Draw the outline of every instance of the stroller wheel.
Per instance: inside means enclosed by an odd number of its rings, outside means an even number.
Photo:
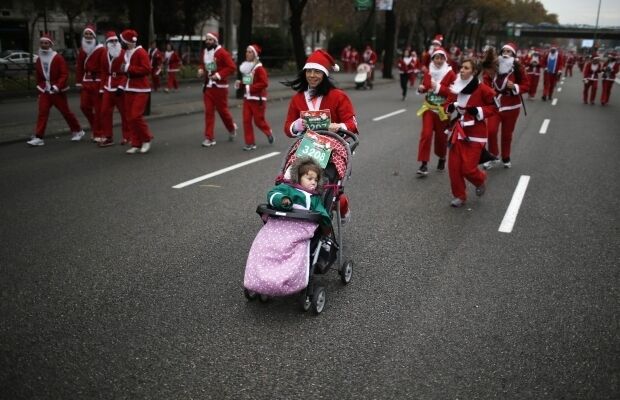
[[[344,284],[348,284],[351,280],[353,269],[353,262],[349,260],[348,260],[344,262],[339,271],[341,282]]]
[[[326,300],[326,289],[323,287],[317,287],[314,292],[312,299],[312,309],[315,315],[319,315],[323,310],[325,306]]]
[[[263,294],[259,294],[258,297],[260,302],[263,303],[267,303],[269,301],[269,297],[268,296]]]
[[[245,288],[243,290],[244,295],[248,301],[252,301],[256,299],[258,296],[258,294]]]
[[[307,295],[307,291],[304,290],[300,296],[299,299],[299,303],[303,312],[306,312],[311,308],[312,302],[311,298]]]

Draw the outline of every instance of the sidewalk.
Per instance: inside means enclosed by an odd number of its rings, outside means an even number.
[[[26,141],[33,135],[37,114],[37,95],[35,91],[25,97],[5,99],[0,103],[0,145]],[[144,117],[148,121],[182,115],[203,113],[202,91],[202,84],[198,79],[181,81],[177,92],[166,94],[162,90],[152,93],[151,100],[151,115]],[[276,75],[269,78],[268,101],[289,99],[294,92],[279,82],[295,79],[293,75]],[[50,138],[69,135],[69,128],[59,112],[53,108],[50,114],[45,137]],[[68,94],[69,106],[77,117],[85,131],[90,132],[88,124],[79,107],[79,93],[72,91]],[[340,72],[332,75],[338,87],[347,90],[354,89],[354,73],[344,73]],[[231,84],[229,102],[231,108],[242,105],[242,99],[235,98],[235,92]],[[116,136],[119,137],[118,127],[120,123],[119,113],[115,111],[114,122]],[[391,83],[396,81],[389,79],[375,78],[375,85]]]

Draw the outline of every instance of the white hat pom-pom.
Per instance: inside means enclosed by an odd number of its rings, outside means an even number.
[[[340,70],[340,68],[338,64],[334,64],[333,68],[332,68],[335,72],[339,72]]]

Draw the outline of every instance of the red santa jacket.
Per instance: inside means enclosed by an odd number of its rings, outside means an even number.
[[[402,56],[398,61],[398,62],[397,66],[401,74],[411,74],[415,72],[419,69],[418,63],[418,59],[413,57],[412,56],[408,64]]]
[[[147,52],[141,46],[137,46],[134,50],[126,50],[124,56],[124,68],[127,78],[124,89],[125,91],[134,92],[150,92],[151,88],[149,80],[149,76],[151,72],[150,60]]]
[[[48,63],[44,63],[44,59],[49,57],[40,57],[36,60],[35,66],[37,85],[37,89],[41,92],[61,92],[69,89],[68,80],[68,70],[65,59],[59,54],[52,50]]]
[[[529,92],[529,79],[523,67],[518,64],[514,66],[518,68],[518,74],[513,71],[507,74],[497,74],[493,77],[486,75],[484,77],[484,83],[494,90],[496,93],[495,100],[500,112],[520,108],[522,104],[520,94]],[[509,89],[507,85],[509,81],[514,83],[514,89]]]
[[[88,85],[99,88],[101,79],[100,75],[101,67],[102,53],[105,52],[105,48],[99,43],[89,55],[81,48],[79,49],[78,56],[76,63],[76,86],[81,86]]]
[[[479,82],[475,76],[472,81],[459,93],[455,94],[448,88],[442,87],[440,91],[442,95],[446,96],[447,100],[445,108],[449,111],[451,104],[459,115],[458,120],[458,127],[453,134],[452,141],[459,140],[466,140],[483,143],[487,142],[487,129],[485,119],[489,118],[497,113],[497,109],[494,99],[495,91],[488,86]],[[466,110],[473,107],[478,111],[475,116]],[[466,94],[462,92],[471,93]]]
[[[436,88],[433,88],[432,81],[432,76],[430,72],[425,72],[421,85],[424,86],[424,90],[420,91],[420,93],[426,93],[426,101],[432,105],[441,106],[445,103],[446,99],[445,90],[455,81],[456,77],[455,72],[450,68],[447,73],[443,77]]]
[[[612,62],[608,61],[604,64],[603,69],[603,80],[615,81],[617,75],[619,71],[620,66],[617,61]]]
[[[123,88],[126,84],[127,76],[121,68],[122,65],[125,61],[125,50],[121,49],[120,53],[116,58],[112,59],[109,54],[109,52],[106,48],[102,54],[101,67],[101,85],[100,92],[106,91],[115,92],[119,87]]]
[[[200,62],[199,71],[205,72],[205,87],[209,88],[214,86],[220,88],[228,88],[228,77],[236,72],[237,68],[231,56],[226,49],[218,45],[215,49],[210,51],[203,49],[199,58]]]
[[[543,61],[542,62],[545,69],[545,73],[551,73],[549,74],[557,73],[561,73],[561,72],[564,68],[565,63],[565,59],[564,55],[560,52],[556,50],[556,61],[553,70],[550,70],[550,66],[549,59],[550,53],[546,53],[543,57]]]
[[[163,58],[162,54],[160,50],[156,48],[150,48],[148,51],[149,60],[150,62],[151,70],[155,75],[159,75],[161,72],[161,67],[163,63]]]
[[[181,60],[176,51],[172,50],[173,51],[166,51],[165,54],[165,63],[167,67],[168,72],[177,72],[179,71],[182,64]]]
[[[377,59],[377,54],[371,49],[366,49],[362,54],[362,62],[367,63],[372,66],[376,65]]]
[[[266,101],[267,99],[268,75],[266,70],[261,63],[257,63],[253,68],[250,73],[243,77],[246,79],[250,78],[251,82],[250,84],[244,84],[245,88],[244,98],[248,100],[259,100]]]
[[[524,58],[523,64],[525,65],[525,68],[528,75],[534,75],[539,76],[541,72],[542,65],[541,61],[542,61],[540,56],[534,55],[529,55]]]
[[[601,62],[597,63],[594,64],[590,61],[585,64],[583,72],[584,81],[597,81],[598,83],[600,73],[604,70],[603,69],[600,63]]]
[[[293,126],[298,118],[299,120],[301,111],[329,109],[331,116],[331,122],[342,124],[345,129],[353,133],[357,133],[357,123],[353,106],[349,98],[343,90],[333,88],[325,96],[317,98],[314,104],[310,98],[308,92],[298,92],[291,98],[284,127],[284,133],[291,138],[296,136]]]

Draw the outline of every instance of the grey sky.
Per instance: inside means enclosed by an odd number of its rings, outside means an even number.
[[[544,5],[547,12],[558,14],[560,24],[582,24],[595,25],[599,0],[538,0]],[[599,26],[620,26],[620,1],[616,0],[601,0],[601,6],[599,20]]]

